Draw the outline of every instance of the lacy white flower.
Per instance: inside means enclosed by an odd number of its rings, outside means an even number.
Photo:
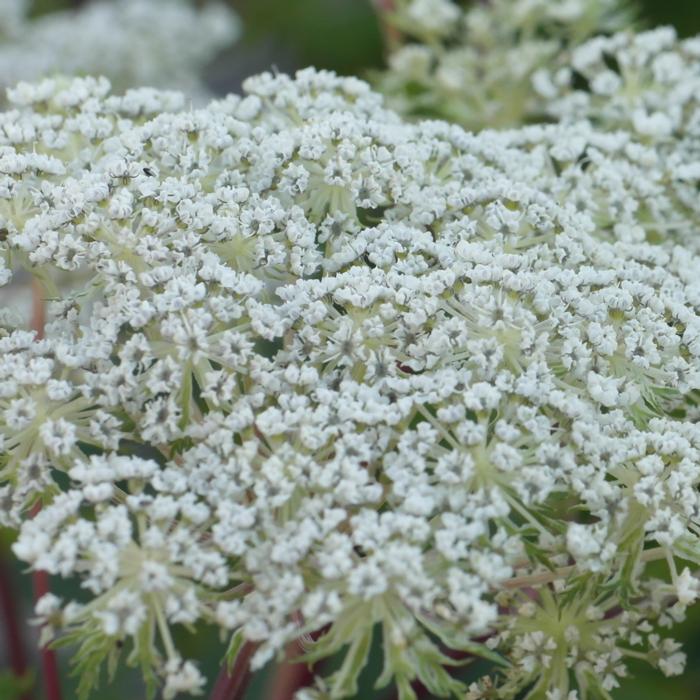
[[[673,28],[663,27],[637,34],[630,32],[619,33],[608,37],[596,37],[574,49],[569,64],[552,71],[542,71],[540,80],[543,91],[547,93],[549,114],[569,120],[585,117],[608,130],[624,129],[638,135],[646,141],[672,143],[671,134],[683,138],[689,129],[698,128],[694,109],[697,102],[697,86],[700,79],[700,41],[696,38],[679,41]]]
[[[541,70],[566,64],[570,51],[584,40],[598,33],[608,33],[629,26],[632,14],[623,0],[490,0],[486,2],[459,0],[389,0],[376,5],[384,8],[383,19],[401,35],[389,55],[389,70],[375,76],[376,87],[387,95],[390,105],[400,113],[416,117],[440,117],[459,123],[472,130],[518,125],[543,118],[545,104],[535,88]]]
[[[655,636],[651,622],[679,619],[696,595],[693,567],[700,563],[700,428],[696,419],[700,364],[700,258],[679,240],[652,241],[598,224],[597,203],[576,200],[576,171],[558,172],[545,157],[554,144],[534,145],[532,132],[472,135],[444,123],[404,124],[359,80],[306,69],[295,77],[263,75],[246,82],[246,92],[191,111],[171,95],[141,90],[114,97],[104,79],[52,80],[11,90],[14,109],[0,116],[0,256],[8,276],[21,267],[33,274],[50,299],[45,340],[7,323],[0,338],[0,476],[3,519],[20,529],[14,553],[33,568],[79,580],[90,602],[47,600],[39,611],[53,627],[93,641],[83,689],[97,680],[98,661],[129,652],[149,677],[160,675],[166,697],[200,691],[204,679],[174,644],[173,626],[214,623],[238,642],[256,643],[253,665],[258,668],[293,640],[328,626],[308,648],[310,660],[348,649],[342,668],[305,697],[354,697],[375,628],[381,628],[386,667],[381,682],[394,681],[405,699],[415,679],[439,697],[468,691],[443,668],[450,661],[438,645],[487,657],[503,670],[469,689],[467,697],[511,697],[529,687],[540,697],[605,697],[626,674],[626,656],[645,657],[665,673],[680,673],[684,658],[674,642]],[[651,577],[646,563],[665,558],[669,580]],[[612,154],[608,171],[625,171],[627,161]],[[33,519],[28,513],[39,498],[44,506]]]
[[[664,28],[636,35],[629,33],[594,39],[577,49],[569,67],[543,74],[549,84],[547,110],[559,122],[555,125],[535,126],[498,136],[513,148],[508,159],[521,159],[516,171],[527,172],[527,182],[538,182],[560,200],[589,213],[595,223],[597,235],[620,241],[646,241],[666,247],[668,255],[679,255],[672,245],[679,243],[694,251],[698,250],[697,226],[700,219],[700,201],[697,196],[700,173],[698,144],[700,140],[700,46],[697,39],[677,41],[673,30]],[[600,88],[598,78],[615,76],[615,88]],[[694,325],[685,330],[689,343],[696,332]],[[627,342],[638,343],[641,339],[633,333]],[[520,157],[523,150],[529,152],[525,158]]]

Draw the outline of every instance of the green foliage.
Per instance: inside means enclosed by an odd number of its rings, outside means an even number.
[[[32,690],[35,684],[34,675],[29,672],[20,677],[9,671],[0,671],[0,697],[4,700],[18,700],[28,692]]]

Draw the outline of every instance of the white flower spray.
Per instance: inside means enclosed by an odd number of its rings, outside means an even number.
[[[542,70],[566,64],[573,50],[585,40],[597,34],[607,34],[630,26],[634,14],[624,0],[448,0],[374,0],[391,40],[389,44],[388,69],[373,76],[377,89],[386,94],[389,105],[400,113],[414,118],[437,117],[458,123],[472,130],[517,126],[545,118],[545,105],[535,86]]]
[[[674,640],[660,638],[653,624],[679,620],[698,594],[694,570],[700,562],[700,430],[696,419],[700,372],[700,257],[683,236],[646,237],[652,216],[636,204],[640,194],[625,177],[641,146],[630,136],[611,147],[588,123],[473,136],[445,123],[405,124],[361,81],[306,69],[295,77],[262,75],[246,82],[246,97],[233,96],[193,111],[175,94],[141,90],[114,97],[105,79],[51,80],[10,90],[13,110],[0,115],[0,253],[4,281],[23,267],[41,282],[51,303],[43,341],[6,316],[0,336],[0,517],[19,532],[14,554],[34,568],[81,581],[83,596],[39,602],[45,632],[88,644],[76,656],[85,696],[98,680],[100,662],[139,664],[152,691],[162,681],[165,697],[202,691],[205,682],[192,659],[184,659],[173,638],[173,626],[214,624],[231,637],[234,652],[245,639],[258,645],[252,664],[258,669],[293,640],[326,628],[307,648],[309,661],[345,652],[340,669],[303,693],[304,698],[354,697],[375,630],[379,630],[386,665],[378,684],[394,683],[402,700],[413,698],[416,679],[436,695],[478,698],[607,698],[625,675],[628,658],[643,658],[667,674],[682,672],[684,657]],[[447,672],[449,649],[488,658],[500,669],[467,689]],[[621,180],[619,191],[602,185],[594,173]],[[602,216],[619,204],[619,226]],[[667,162],[664,140],[649,151]],[[648,567],[665,559],[665,579]],[[34,519],[27,516],[37,500],[44,506]]]

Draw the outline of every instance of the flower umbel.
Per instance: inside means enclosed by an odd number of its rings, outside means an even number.
[[[340,670],[306,691],[306,697],[354,697],[375,629],[380,631],[386,665],[378,684],[395,683],[401,698],[412,698],[415,679],[436,695],[511,698],[530,687],[534,697],[605,697],[625,675],[627,657],[643,657],[666,673],[680,672],[684,658],[674,642],[656,635],[652,622],[679,618],[698,593],[690,566],[699,562],[700,428],[695,420],[700,350],[699,258],[679,240],[627,235],[602,221],[597,200],[577,207],[570,192],[596,191],[585,174],[551,168],[554,131],[544,129],[540,144],[530,131],[475,135],[444,123],[405,124],[361,81],[305,69],[294,77],[263,75],[246,82],[245,92],[192,111],[168,94],[142,90],[115,97],[104,79],[52,80],[11,90],[14,109],[0,116],[0,253],[7,279],[20,267],[37,276],[50,300],[45,340],[7,321],[0,336],[0,476],[3,519],[20,530],[14,553],[32,567],[81,581],[80,599],[42,601],[38,612],[60,636],[90,643],[77,660],[86,694],[97,680],[100,660],[115,664],[122,653],[142,668],[151,688],[162,679],[165,697],[199,692],[205,681],[172,639],[174,626],[212,624],[233,637],[232,651],[244,640],[258,644],[252,665],[259,667],[305,633],[319,632],[306,646],[309,661],[346,650]],[[447,672],[449,649],[487,657],[502,669],[468,690]],[[647,564],[656,558],[668,561],[668,581],[651,577]],[[627,168],[613,149],[608,168]],[[45,505],[34,519],[27,512],[39,498]],[[572,125],[570,133],[588,134],[586,125]]]

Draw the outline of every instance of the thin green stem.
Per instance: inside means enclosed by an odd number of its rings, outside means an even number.
[[[180,657],[174,645],[168,624],[159,600],[153,595],[153,607],[159,632],[166,651],[166,653],[169,659],[174,659]]]
[[[501,584],[502,587],[507,589],[530,588],[551,583],[568,577],[572,573],[576,570],[576,565],[565,566],[554,570],[535,574],[516,577],[509,579]],[[661,547],[646,550],[640,555],[640,560],[646,562],[661,560],[666,558],[667,549]]]

